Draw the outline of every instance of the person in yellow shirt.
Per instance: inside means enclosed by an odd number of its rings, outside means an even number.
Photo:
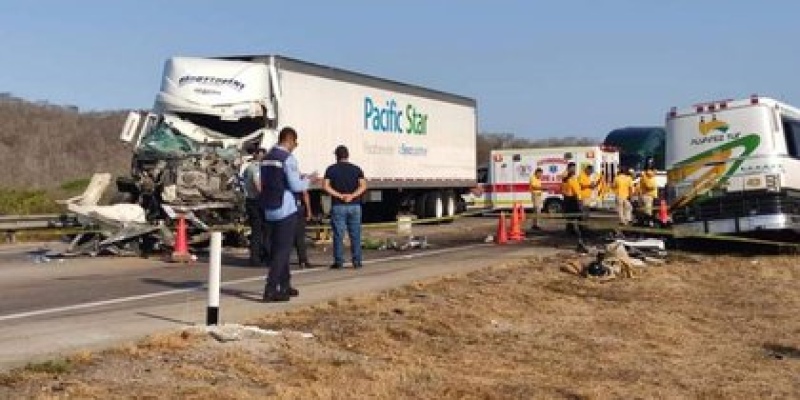
[[[597,185],[597,183],[593,181],[594,170],[592,165],[587,165],[584,169],[578,176],[578,182],[580,186],[580,196],[583,207],[586,211],[590,207],[594,199],[594,190]]]
[[[532,221],[531,231],[541,229],[539,225],[539,218],[543,208],[544,192],[542,184],[542,180],[543,171],[541,168],[537,168],[531,176],[529,183],[529,188],[531,195],[534,214]]]
[[[658,190],[656,178],[656,171],[652,163],[652,160],[649,160],[644,170],[641,175],[639,186],[640,192],[640,199],[643,204],[642,208],[644,213],[648,216],[648,220],[653,217],[653,205],[655,200],[658,196]]]
[[[580,236],[580,232],[575,221],[580,219],[581,209],[580,201],[581,197],[581,190],[576,173],[576,166],[574,162],[568,163],[566,174],[563,177],[561,187],[562,191],[564,211],[567,215],[567,231],[576,234]]]
[[[631,195],[634,189],[633,184],[633,179],[630,171],[622,167],[614,180],[612,186],[615,191],[618,217],[621,225],[629,225],[632,221],[632,206],[630,200]]]

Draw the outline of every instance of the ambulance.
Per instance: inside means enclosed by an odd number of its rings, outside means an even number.
[[[578,172],[588,165],[594,166],[594,179],[599,183],[594,192],[592,208],[613,209],[615,204],[615,198],[610,188],[619,167],[619,154],[617,150],[600,146],[575,146],[569,147],[517,149],[508,149],[492,150],[488,164],[478,171],[478,186],[466,199],[470,208],[483,208],[487,210],[508,210],[516,203],[520,203],[527,209],[533,208],[529,187],[529,181],[531,176],[538,167],[543,170],[542,182],[545,193],[544,204],[544,211],[550,213],[559,213],[563,211],[563,197],[561,193],[561,183],[569,162],[575,162]]]
[[[668,173],[668,202],[674,229],[693,233],[738,234],[769,231],[800,230],[800,164],[800,109],[773,99],[753,95],[749,98],[737,100],[723,100],[701,103],[684,109],[672,108],[666,116],[666,165]]]

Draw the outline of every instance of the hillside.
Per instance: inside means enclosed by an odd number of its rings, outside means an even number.
[[[80,112],[74,107],[29,102],[4,94],[0,99],[0,172],[0,189],[49,189],[73,180],[89,178],[96,171],[106,171],[115,174],[124,173],[130,165],[130,153],[117,138],[127,113],[122,111],[106,112]]]
[[[126,111],[81,112],[75,107],[30,102],[12,96],[8,93],[0,93],[0,172],[0,190],[20,189],[31,190],[49,190],[77,180],[86,180],[95,172],[110,172],[115,175],[127,173],[130,161],[130,151],[117,138],[126,116]],[[600,141],[594,138],[564,137],[554,137],[542,139],[528,139],[505,133],[481,133],[477,140],[478,164],[486,162],[492,149],[501,148],[517,148],[596,144]]]

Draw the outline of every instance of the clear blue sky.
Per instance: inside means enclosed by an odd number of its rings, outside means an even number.
[[[508,132],[527,137],[579,136],[600,137],[617,126],[663,124],[663,115],[672,105],[687,106],[697,101],[767,94],[800,106],[800,1],[694,0],[479,1],[475,0],[333,1],[179,1],[175,0],[101,1],[29,1],[5,0],[0,5],[0,89],[31,100],[43,100],[95,110],[149,107],[158,88],[163,61],[171,55],[281,54],[470,96],[478,100],[481,131]]]

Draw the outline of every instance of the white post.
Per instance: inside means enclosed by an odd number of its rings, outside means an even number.
[[[213,232],[211,233],[208,284],[208,300],[206,325],[218,325],[219,315],[219,302],[220,292],[221,270],[222,232]]]

